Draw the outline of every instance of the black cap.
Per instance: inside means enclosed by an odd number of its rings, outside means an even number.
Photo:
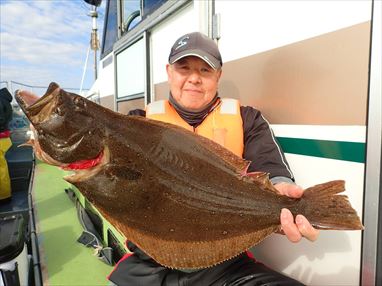
[[[223,65],[221,55],[218,48],[217,44],[210,38],[203,34],[199,32],[194,32],[185,35],[179,38],[174,44],[171,49],[169,57],[169,63],[172,64],[182,58],[189,56],[195,56],[200,58],[210,65],[214,70],[219,69]]]

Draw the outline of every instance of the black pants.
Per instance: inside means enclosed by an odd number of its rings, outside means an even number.
[[[134,255],[120,261],[109,277],[110,281],[119,286],[189,286],[193,285],[198,286],[243,286],[266,285],[270,286],[283,285],[303,285],[303,284],[268,268],[262,264],[257,262],[245,253],[215,266],[190,273],[171,269],[161,266],[145,254],[139,249],[134,246],[129,245],[129,248],[134,250]]]

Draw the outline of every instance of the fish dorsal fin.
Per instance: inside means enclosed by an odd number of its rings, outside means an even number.
[[[258,184],[262,186],[263,188],[276,194],[281,195],[273,185],[271,182],[269,178],[269,173],[263,172],[249,172],[251,173],[246,173],[244,176],[249,179],[253,182]]]
[[[269,174],[265,172],[249,172],[251,173],[246,173],[245,176],[248,176],[251,180],[259,183],[263,185],[266,185],[269,180]]]

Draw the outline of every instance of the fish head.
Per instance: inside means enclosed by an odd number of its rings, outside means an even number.
[[[34,140],[33,144],[44,156],[45,161],[52,164],[62,166],[83,160],[87,160],[98,157],[102,153],[104,148],[103,139],[103,129],[97,122],[96,113],[91,107],[94,103],[79,95],[73,93],[67,92],[59,87],[57,83],[51,83],[46,92],[41,98],[28,91],[16,91],[15,98],[33,126],[34,132]]]

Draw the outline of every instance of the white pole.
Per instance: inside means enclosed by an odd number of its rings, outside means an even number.
[[[83,87],[84,78],[86,73],[86,71],[88,60],[89,55],[90,51],[90,46],[89,44],[87,51],[86,61],[85,61],[82,77],[80,87],[79,94],[81,95]]]
[[[92,24],[91,43],[91,49],[94,50],[94,80],[98,79],[97,78],[97,52],[99,44],[98,44],[97,25],[97,16],[98,18],[97,8],[95,5],[90,13],[91,18],[92,16]]]

